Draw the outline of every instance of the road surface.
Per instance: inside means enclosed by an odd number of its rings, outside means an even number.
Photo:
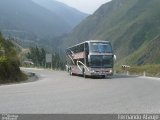
[[[110,79],[98,79],[86,78],[75,76],[69,76],[66,72],[60,71],[43,70],[33,69],[25,69],[26,71],[30,71],[35,73],[39,76],[39,80],[33,82],[29,82],[18,84],[0,86],[0,113],[27,113],[25,114],[33,113],[40,114],[38,113],[57,114],[55,113],[64,114],[73,114],[71,113],[85,114],[89,113],[93,114],[98,113],[96,114],[111,113],[160,113],[160,79],[156,78],[136,77],[115,76],[114,78]]]

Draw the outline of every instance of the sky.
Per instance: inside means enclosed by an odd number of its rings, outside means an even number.
[[[103,4],[111,0],[57,0],[57,1],[67,4],[67,5],[77,9],[81,11],[86,13],[91,14],[95,11]]]

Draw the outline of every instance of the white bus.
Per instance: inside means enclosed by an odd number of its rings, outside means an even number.
[[[111,44],[109,41],[95,40],[89,40],[91,41],[86,41],[84,42],[68,48],[66,50],[66,55],[67,63],[66,67],[67,71],[71,74],[70,75],[76,74],[74,75],[83,75],[83,77],[89,76],[93,76],[110,77],[113,75],[114,57]]]

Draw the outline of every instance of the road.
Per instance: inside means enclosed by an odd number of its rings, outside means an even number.
[[[80,114],[95,113],[99,114],[108,113],[160,113],[160,79],[143,77],[116,76],[111,79],[100,79],[84,78],[76,76],[69,76],[66,72],[60,71],[41,70],[35,69],[24,69],[27,71],[31,71],[35,73],[39,76],[39,80],[33,82],[29,82],[18,84],[0,86],[0,113],[27,113],[25,114],[34,113],[38,114],[41,113],[48,113],[46,114],[54,113],[65,114],[76,113]]]

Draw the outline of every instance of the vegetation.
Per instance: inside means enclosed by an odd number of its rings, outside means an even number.
[[[158,64],[146,64],[148,65],[133,66],[128,67],[130,68],[125,68],[125,69],[121,67],[115,67],[115,69],[116,73],[120,73],[121,74],[125,73],[126,74],[128,70],[128,73],[131,75],[137,75],[144,76],[142,75],[153,77],[160,77],[160,65]]]
[[[19,67],[20,63],[18,58],[17,55],[16,51],[13,44],[8,40],[5,40],[0,32],[0,83],[6,83],[17,82],[27,79],[27,76],[21,72]]]
[[[160,77],[160,65],[152,64],[154,65],[149,65],[135,66],[130,68],[129,71],[131,74],[138,74],[142,75],[145,74],[147,76],[151,76]]]
[[[32,62],[36,65],[34,66],[45,67],[45,58],[46,52],[43,48],[39,49],[36,45],[35,49],[34,47],[30,48],[30,52],[27,54],[27,58],[31,60],[32,61],[34,61]]]
[[[38,48],[37,46],[35,47],[31,47],[29,52],[27,54],[27,59],[32,61],[33,62],[35,67],[41,67],[45,68],[46,67],[50,67],[51,69],[51,65],[53,69],[64,69],[64,64],[61,59],[57,53],[52,54],[52,66],[51,63],[46,63],[46,57],[47,51],[45,49],[41,48]]]

